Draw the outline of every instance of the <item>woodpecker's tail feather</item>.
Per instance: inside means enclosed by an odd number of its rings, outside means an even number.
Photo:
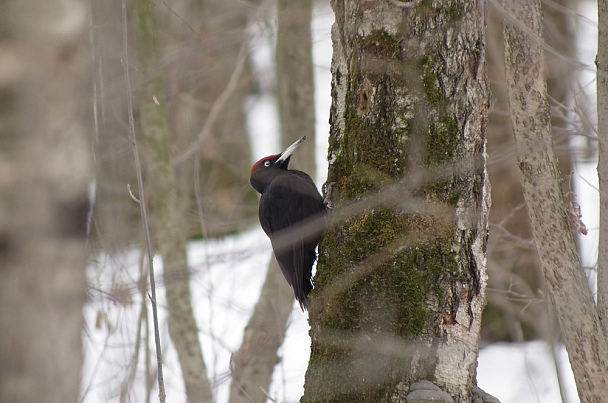
[[[303,243],[293,245],[290,250],[275,255],[284,276],[289,284],[293,287],[295,297],[303,311],[307,310],[309,305],[309,300],[308,295],[313,288],[311,280],[311,269],[316,259],[316,255],[313,248]]]

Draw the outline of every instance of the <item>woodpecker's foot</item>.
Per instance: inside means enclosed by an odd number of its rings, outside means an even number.
[[[323,186],[323,192],[325,195],[323,202],[327,209],[332,209],[331,200],[331,194],[333,186],[336,182],[328,182],[330,183],[325,183]]]

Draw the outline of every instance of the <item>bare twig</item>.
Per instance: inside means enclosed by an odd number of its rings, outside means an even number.
[[[501,225],[497,224],[490,223],[490,228],[498,231],[499,235],[508,240],[514,241],[518,245],[527,249],[536,250],[536,245],[534,240],[520,237],[514,234]]]
[[[140,258],[140,276],[138,282],[139,291],[142,296],[140,311],[138,316],[137,327],[135,338],[135,348],[134,353],[131,359],[129,373],[121,388],[121,396],[120,401],[123,402],[127,401],[127,396],[131,387],[136,374],[137,365],[139,361],[139,357],[142,339],[142,328],[144,324],[144,318],[147,314],[145,294],[146,290],[146,275],[143,254]],[[147,347],[145,351],[147,354]]]
[[[140,200],[133,194],[131,189],[130,184],[127,184],[127,186],[128,192],[130,196],[136,203],[141,204]]]
[[[275,398],[271,397],[271,396],[265,389],[260,386],[259,388],[261,391],[266,397],[269,400],[276,403],[278,401]]]
[[[129,136],[132,146],[134,157],[138,188],[140,199],[139,205],[143,223],[149,267],[149,271],[153,317],[158,376],[159,398],[161,403],[165,403],[165,391],[162,366],[162,353],[157,309],[152,247],[146,209],[141,164],[138,151],[133,112],[131,85],[129,74],[128,51],[128,40],[127,21],[126,0],[122,0],[123,48],[123,65],[127,90],[128,115],[129,123]]]
[[[178,164],[186,160],[198,151],[204,140],[208,138],[215,123],[220,113],[231,96],[238,87],[238,83],[246,64],[249,41],[244,40],[242,44],[237,58],[236,65],[230,78],[228,83],[223,91],[213,104],[204,126],[198,136],[196,141],[174,159],[175,163]]]
[[[194,30],[184,19],[183,17],[182,17],[170,7],[167,3],[168,2],[163,1],[164,6],[174,15],[193,33],[198,35],[199,33]]]

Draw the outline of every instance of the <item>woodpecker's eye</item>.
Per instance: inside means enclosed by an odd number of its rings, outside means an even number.
[[[264,164],[265,167],[269,167],[271,165],[270,161],[265,161]]]

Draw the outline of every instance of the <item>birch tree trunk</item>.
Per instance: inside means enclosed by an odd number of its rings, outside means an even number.
[[[489,188],[485,167],[485,135],[489,97],[484,60],[486,1],[398,2],[361,2],[357,0],[337,0],[332,3],[336,19],[333,29],[332,98],[328,183],[332,184],[331,197],[335,226],[326,232],[319,247],[319,260],[310,313],[312,348],[305,386],[304,402],[333,401],[355,402],[410,401],[426,396],[426,400],[468,402],[480,391],[475,386],[480,320],[485,303],[487,220],[489,208]],[[427,381],[411,385],[422,379],[433,379],[435,386]]]
[[[155,244],[163,258],[163,271],[169,315],[169,330],[173,344],[176,349],[189,402],[212,402],[212,393],[198,337],[198,328],[193,314],[189,282],[190,278],[186,250],[188,236],[185,221],[183,201],[179,198],[170,147],[163,80],[159,65],[159,35],[154,4],[147,0],[135,0],[133,4],[135,22],[133,26],[136,33],[139,68],[142,79],[139,92],[139,103],[141,124],[148,168],[146,176],[150,191],[151,211],[157,216],[153,226],[156,240]]]
[[[89,203],[87,191],[92,178],[89,136],[92,132],[89,109],[92,104],[86,75],[89,57],[85,42],[89,8],[81,1],[56,1],[40,2],[27,0],[3,2],[0,14],[0,101],[0,270],[2,277],[0,284],[0,401],[21,403],[38,402],[61,403],[78,401],[83,354],[81,347],[83,320],[82,310],[86,295],[86,234]]]
[[[524,2],[517,0],[508,0],[503,3],[507,14],[505,21],[505,52],[508,94],[512,125],[515,135],[518,163],[522,176],[524,194],[541,263],[550,297],[555,307],[577,386],[581,402],[600,402],[605,400],[605,384],[608,377],[608,349],[605,337],[585,275],[580,262],[567,207],[561,190],[559,171],[551,137],[550,114],[544,71],[544,60],[542,42],[542,19],[539,0]]]
[[[290,165],[306,172],[314,178],[315,174],[315,160],[314,133],[315,125],[314,102],[314,83],[312,57],[312,39],[311,32],[312,0],[278,0],[278,24],[276,58],[276,70],[278,99],[281,128],[281,142],[284,149],[304,134],[312,141],[299,149],[297,158]],[[285,281],[281,271],[273,257],[269,266],[260,296],[246,329],[241,347],[233,358],[232,379],[230,399],[231,403],[244,402],[266,402],[266,396],[262,389],[268,392],[275,365],[279,362],[278,351],[284,340],[288,319],[293,311],[294,293]]]

